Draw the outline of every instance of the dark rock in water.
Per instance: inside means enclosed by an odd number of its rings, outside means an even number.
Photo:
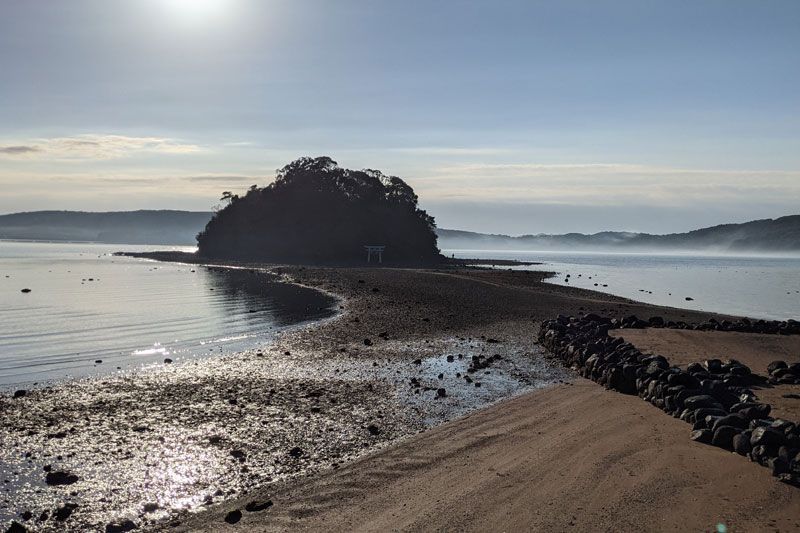
[[[741,430],[738,428],[731,426],[720,425],[714,430],[714,434],[712,440],[712,445],[726,449],[733,449],[732,441],[734,436],[738,434]]]
[[[785,435],[774,428],[761,426],[754,429],[751,438],[751,444],[753,447],[761,445],[768,446],[780,446],[784,444],[786,440]]]
[[[63,471],[52,471],[47,473],[46,480],[47,485],[67,485],[75,483],[79,480],[78,476],[69,472]]]
[[[695,300],[691,297],[685,297],[685,300],[688,301],[692,301]]]
[[[30,293],[31,291],[31,289],[27,288],[23,288],[22,290],[21,288],[21,293]]]
[[[417,365],[421,365],[422,362],[421,359],[417,359],[413,361],[413,364]]]
[[[500,341],[496,339],[492,338],[490,338],[486,340],[486,343],[499,343]]]
[[[122,533],[134,530],[138,527],[133,521],[129,520],[125,520],[121,521],[113,522],[107,524],[105,528],[105,533]]]
[[[63,521],[67,520],[78,506],[77,504],[73,503],[65,503],[57,508],[54,514],[56,521]]]
[[[733,448],[735,452],[745,457],[752,449],[750,442],[750,436],[744,433],[740,433],[733,436],[732,443]]]
[[[454,362],[454,356],[452,355],[448,355],[447,358],[447,362]]]
[[[95,360],[95,364],[102,364],[103,362],[103,360],[99,359],[97,360]]]
[[[768,373],[772,374],[775,370],[782,368],[788,368],[788,366],[786,362],[779,360],[778,360],[771,362],[767,367],[767,369]]]
[[[446,390],[443,388],[438,388],[437,391],[437,396],[440,397],[445,397],[446,395]]]
[[[25,533],[29,530],[26,527],[19,523],[15,521],[12,521],[12,522],[8,528],[6,529],[6,533]]]
[[[367,426],[367,429],[371,435],[375,436],[379,434],[380,430],[377,425],[371,424]]]
[[[298,447],[294,447],[289,451],[289,455],[296,458],[302,456],[304,452],[302,448]]]
[[[713,432],[708,429],[699,429],[692,431],[690,438],[691,440],[699,442],[706,444],[710,444],[713,438]]]
[[[264,510],[270,508],[273,504],[272,500],[260,501],[255,500],[248,503],[245,507],[246,511],[251,512],[256,512]]]
[[[165,363],[163,364],[170,364],[174,361],[173,360],[169,358],[165,358],[163,362]]]
[[[27,391],[23,389],[19,389],[21,390],[16,390],[13,395],[13,398],[19,398],[24,397],[27,393]]]
[[[143,506],[143,512],[147,513],[151,513],[156,511],[161,508],[160,507],[158,503],[148,503]]]
[[[19,515],[26,521],[29,520],[33,517],[33,515],[32,511],[28,510]]]
[[[364,341],[364,345],[367,346],[371,346],[373,343],[370,338],[365,338]]]
[[[49,511],[45,510],[40,515],[38,519],[39,522],[43,522],[47,520],[49,517]]]
[[[239,510],[235,510],[230,512],[225,516],[224,521],[230,524],[234,524],[240,521],[242,517],[242,512]]]

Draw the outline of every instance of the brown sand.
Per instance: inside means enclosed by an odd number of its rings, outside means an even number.
[[[635,397],[609,392],[590,382],[579,378],[572,384],[541,390],[484,409],[403,440],[337,470],[270,486],[182,521],[178,531],[272,531],[293,530],[334,531],[713,531],[718,523],[725,523],[730,531],[791,531],[800,529],[800,490],[778,483],[766,470],[735,454],[688,440],[690,427]],[[355,358],[355,340],[388,328],[392,338],[420,338],[437,333],[485,332],[532,335],[532,321],[582,310],[617,316],[634,313],[642,317],[658,314],[667,319],[704,320],[709,314],[648,306],[582,290],[542,285],[537,274],[468,271],[442,272],[335,269],[285,270],[305,284],[330,290],[344,297],[348,316],[323,326],[299,332],[291,340],[299,347],[329,351],[344,343]],[[222,518],[231,510],[242,509],[249,501],[269,499],[275,504],[266,511],[247,513],[236,525],[226,525]]]
[[[771,361],[782,360],[788,363],[800,362],[800,336],[761,335],[732,332],[709,332],[662,329],[643,329],[639,330],[617,330],[610,333],[622,337],[645,353],[656,353],[667,357],[672,364],[685,368],[688,364],[714,358],[724,360],[735,359],[749,366],[754,373],[767,377],[767,366]],[[800,421],[800,398],[787,398],[788,395],[800,395],[800,385],[782,385],[775,386],[752,387],[760,400],[772,406],[771,416],[796,421]]]
[[[800,494],[797,489],[778,483],[768,472],[737,455],[688,440],[689,426],[668,416],[635,397],[609,392],[587,380],[579,379],[572,385],[563,385],[521,396],[437,427],[334,472],[269,491],[275,505],[267,511],[247,514],[236,526],[226,526],[221,518],[236,505],[221,508],[183,524],[184,530],[243,531],[395,531],[713,531],[718,522],[726,524],[730,531],[792,531],[800,528]]]

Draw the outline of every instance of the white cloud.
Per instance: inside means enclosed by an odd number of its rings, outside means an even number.
[[[13,145],[0,147],[0,156],[21,158],[52,159],[67,161],[105,160],[122,158],[144,153],[181,155],[195,153],[202,150],[199,146],[183,143],[174,139],[155,137],[135,137],[119,135],[86,134],[68,137],[39,138],[26,143],[17,143]]]

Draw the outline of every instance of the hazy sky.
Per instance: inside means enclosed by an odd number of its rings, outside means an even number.
[[[240,191],[268,183],[277,168],[302,155],[329,155],[347,168],[375,168],[406,179],[441,227],[511,234],[603,230],[680,231],[708,225],[800,213],[800,2],[796,0],[531,1],[354,0],[0,0],[0,213],[44,209],[125,210],[145,208],[212,209],[223,190]]]

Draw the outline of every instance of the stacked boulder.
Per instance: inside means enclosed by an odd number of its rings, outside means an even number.
[[[665,412],[692,425],[692,439],[736,452],[770,468],[782,481],[800,486],[800,425],[785,420],[770,418],[770,406],[759,402],[749,386],[766,380],[751,372],[747,366],[735,360],[723,361],[713,359],[689,365],[686,370],[671,366],[666,358],[660,355],[646,355],[622,339],[608,335],[608,331],[616,327],[644,327],[640,324],[659,323],[658,317],[645,322],[634,317],[619,320],[588,314],[582,317],[567,317],[559,315],[556,319],[543,321],[539,334],[539,342],[566,365],[608,389],[639,396]]]
[[[713,318],[698,324],[693,324],[680,321],[666,321],[660,317],[651,317],[647,322],[633,316],[620,319],[611,319],[612,328],[643,328],[647,327],[707,331],[718,331],[786,335],[795,335],[800,334],[800,322],[793,320],[779,321],[751,320],[744,318],[735,321],[723,320],[719,321]]]
[[[792,363],[790,365],[783,361],[774,361],[768,365],[767,370],[769,374],[769,382],[774,385],[781,384],[800,384],[800,363]]]

